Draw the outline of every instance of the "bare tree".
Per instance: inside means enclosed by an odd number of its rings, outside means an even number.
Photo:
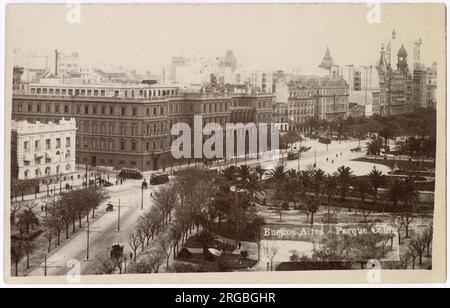
[[[392,219],[392,224],[396,230],[398,235],[398,244],[401,245],[401,231],[404,227],[401,218],[398,216],[393,216]]]
[[[158,273],[162,265],[165,263],[166,259],[165,253],[158,249],[152,249],[149,253],[142,258],[141,257],[134,266],[134,271],[137,273]]]
[[[431,224],[425,231],[423,235],[426,242],[427,257],[430,257],[430,249],[432,244],[433,238],[433,228]]]
[[[17,277],[19,273],[18,272],[18,264],[25,254],[24,245],[22,241],[15,241],[17,242],[13,242],[11,248],[11,257],[13,264],[14,262],[15,270],[15,276]]]
[[[133,251],[134,255],[133,257],[133,261],[136,262],[136,258],[137,250],[139,247],[141,243],[138,232],[136,231],[132,233],[131,233],[129,237],[129,245]]]
[[[418,253],[416,249],[412,244],[411,241],[408,246],[409,254],[412,260],[412,269],[415,269],[415,262],[418,256]]]
[[[427,246],[426,238],[422,235],[418,235],[410,242],[410,246],[415,249],[419,258],[419,265],[422,265],[423,254]]]
[[[174,242],[170,236],[170,235],[166,236],[163,236],[158,239],[158,243],[159,247],[164,254],[166,258],[166,271],[169,271],[169,263],[172,250],[174,247]]]
[[[399,258],[400,265],[402,269],[407,269],[411,261],[411,255],[409,249],[400,254]]]
[[[278,254],[279,250],[279,248],[275,241],[271,243],[265,242],[262,246],[262,250],[267,259],[270,261],[270,270],[273,271],[273,261]]]
[[[406,211],[399,214],[401,221],[405,230],[405,238],[409,238],[409,228],[414,219],[413,213],[410,211]]]
[[[26,268],[29,269],[30,267],[30,255],[33,251],[35,247],[31,240],[27,239],[28,240],[24,241],[23,246],[26,257]]]
[[[21,201],[10,202],[10,220],[12,225],[15,225],[16,217],[17,213],[23,208],[25,202]]]
[[[108,259],[104,261],[97,270],[97,274],[100,275],[108,275],[113,274],[116,270],[117,265],[116,264],[115,262],[109,259]]]

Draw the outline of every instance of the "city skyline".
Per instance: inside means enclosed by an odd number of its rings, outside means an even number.
[[[257,6],[240,5],[239,14],[235,10],[236,5],[205,5],[201,6],[183,5],[179,7],[167,5],[146,5],[132,6],[122,5],[118,11],[117,6],[80,5],[80,23],[63,22],[71,9],[64,5],[22,6],[9,6],[11,28],[14,29],[7,46],[7,54],[11,55],[14,49],[31,50],[50,55],[56,48],[66,53],[79,52],[82,65],[106,64],[127,67],[142,71],[149,70],[153,73],[160,73],[161,69],[169,65],[172,57],[181,56],[200,58],[211,58],[224,54],[225,50],[232,49],[238,59],[238,64],[249,70],[298,70],[303,74],[324,74],[318,66],[328,46],[335,63],[343,67],[349,63],[357,66],[376,65],[381,44],[389,42],[395,28],[398,42],[404,45],[412,60],[414,42],[422,37],[424,44],[422,48],[422,62],[429,66],[438,59],[441,34],[429,29],[440,29],[435,25],[440,19],[426,19],[427,13],[440,14],[438,6],[381,5],[381,24],[369,24],[366,17],[372,9],[364,4],[347,6],[331,5],[284,5],[273,7],[266,4]],[[118,12],[125,24],[113,22]],[[19,22],[25,18],[32,22],[25,24]],[[38,29],[30,26],[36,23],[41,24]],[[421,25],[412,31],[408,30],[414,25]],[[403,18],[407,15],[415,18]],[[309,28],[315,31],[303,31]]]

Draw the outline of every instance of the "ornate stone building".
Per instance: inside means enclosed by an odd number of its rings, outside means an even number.
[[[379,95],[379,112],[381,116],[385,116],[401,114],[412,112],[413,108],[413,77],[408,68],[408,54],[406,50],[403,46],[398,50],[397,57],[397,69],[392,68],[390,61],[390,45],[386,53],[383,45],[381,49],[379,62],[376,68],[378,73],[379,79],[380,94]]]
[[[75,172],[75,160],[76,150],[75,146],[76,134],[76,123],[74,117],[67,120],[63,118],[58,122],[42,123],[38,121],[34,123],[30,123],[26,121],[12,121],[12,156],[11,160],[12,164],[12,177],[20,179],[34,179],[51,176],[60,175],[66,175]]]
[[[45,122],[64,117],[74,117],[78,130],[76,142],[77,163],[118,168],[126,167],[147,170],[161,169],[170,165],[172,158],[170,151],[171,147],[171,126],[179,122],[192,124],[194,115],[202,115],[204,124],[212,122],[222,124],[230,122],[242,122],[271,123],[274,95],[267,94],[226,93],[222,91],[214,93],[182,91],[178,88],[144,84],[136,85],[103,85],[31,84],[30,91],[16,91],[13,95],[13,119]]]

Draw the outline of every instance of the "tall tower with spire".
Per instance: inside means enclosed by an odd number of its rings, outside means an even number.
[[[327,47],[324,58],[323,57],[322,63],[318,66],[321,68],[328,70],[330,75],[331,75],[332,68],[334,67],[334,62],[331,56],[331,54],[329,48],[330,47]]]

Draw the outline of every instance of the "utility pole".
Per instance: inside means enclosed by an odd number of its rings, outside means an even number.
[[[44,258],[44,276],[47,276],[47,255],[45,255]]]
[[[141,210],[145,209],[144,208],[144,200],[143,202],[144,196],[144,182],[142,182],[141,187]]]
[[[89,214],[88,212],[87,219],[87,240],[86,257],[87,262],[89,259],[89,254],[90,238],[90,227]]]
[[[120,200],[119,198],[118,211],[118,227],[117,231],[120,231],[120,209],[121,203],[120,205]]]
[[[314,167],[315,169],[317,165],[317,157],[316,152],[316,148],[315,146],[314,152],[315,156],[315,160]]]

